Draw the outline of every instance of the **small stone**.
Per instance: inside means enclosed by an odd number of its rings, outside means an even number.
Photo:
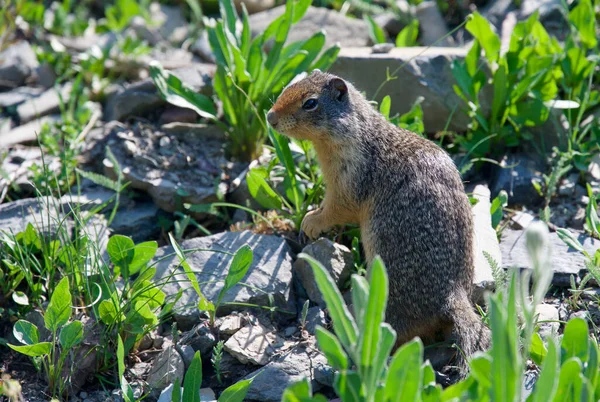
[[[284,337],[289,338],[291,337],[298,332],[298,328],[294,326],[286,327],[283,333]]]
[[[317,325],[325,328],[327,323],[325,313],[320,307],[316,306],[308,309],[305,328],[310,334],[315,335]]]
[[[177,349],[180,354],[184,362],[186,370],[189,368],[195,355],[195,351],[191,345],[182,345]]]
[[[526,154],[511,154],[505,156],[501,161],[499,166],[495,167],[495,172],[491,188],[493,198],[503,189],[509,194],[508,202],[512,205],[536,205],[541,201],[541,197],[533,185],[533,181],[543,182],[543,176],[542,172],[545,171],[543,164],[539,161]]]
[[[587,179],[588,181],[597,180],[595,181],[600,180],[600,154],[596,153],[592,158],[590,163],[588,166],[587,175]]]
[[[303,252],[313,257],[324,265],[325,269],[330,273],[338,288],[342,288],[346,283],[350,276],[353,268],[353,257],[351,252],[347,247],[333,242],[325,238],[321,238],[304,248]],[[315,281],[313,270],[309,263],[299,258],[294,264],[294,270],[307,293],[308,297],[315,303],[325,307],[324,301]]]
[[[140,351],[146,350],[152,348],[154,343],[154,336],[152,333],[148,333],[143,336],[143,337],[139,344],[138,349]]]
[[[136,377],[139,378],[143,378],[149,371],[152,367],[152,363],[146,362],[137,362],[129,369],[132,374]]]
[[[274,330],[268,329],[261,324],[255,325],[248,324],[243,328],[236,332],[224,345],[224,349],[233,356],[237,358],[241,363],[246,364],[250,363],[263,366],[268,363],[278,347],[284,343]]]
[[[245,322],[239,314],[231,315],[225,317],[221,319],[219,326],[219,333],[227,335],[233,335],[245,325]]]
[[[564,178],[558,190],[559,195],[563,196],[567,196],[574,195],[576,185],[579,179],[579,173],[573,173]]]
[[[527,212],[523,211],[519,211],[510,219],[513,223],[515,228],[518,229],[522,230],[527,229],[527,228],[532,223],[539,220],[536,218],[531,214]]]
[[[560,326],[559,319],[559,314],[558,310],[555,306],[548,304],[543,303],[536,306],[536,310],[535,311],[538,316],[538,320],[540,328],[540,335],[544,338],[552,335],[557,333]],[[544,323],[539,321],[555,321],[551,322]]]
[[[88,397],[88,393],[83,391],[81,393],[80,391],[80,395],[79,393],[80,398],[84,399]]]
[[[190,345],[194,351],[199,351],[203,357],[209,356],[212,351],[212,348],[216,345],[217,341],[207,322],[201,322],[181,337],[181,345]]]
[[[394,44],[390,43],[380,43],[372,46],[372,53],[377,54],[383,54],[388,53],[395,47]]]
[[[574,318],[580,318],[585,320],[589,322],[591,320],[589,312],[585,310],[578,310],[580,311],[571,312],[571,313],[569,316],[569,320],[573,319]]]
[[[573,216],[569,222],[569,227],[570,227],[576,230],[583,230],[584,228],[584,224],[586,220],[586,209],[582,207],[578,206],[576,212]]]
[[[172,345],[161,352],[154,361],[147,380],[148,384],[154,389],[161,390],[174,382],[177,377],[182,382],[184,377],[185,365],[182,358]]]
[[[319,383],[328,387],[334,387],[335,371],[329,364],[322,362],[317,362],[314,368],[314,379]]]
[[[452,46],[453,42],[452,38],[449,34],[449,31],[445,21],[439,9],[436,1],[423,1],[416,7],[416,16],[419,21],[420,33],[420,43],[425,46],[430,46],[435,44],[437,46]],[[440,39],[445,37],[445,39],[441,40]]]
[[[29,78],[34,70],[39,65],[37,57],[30,44],[25,40],[21,40],[3,50],[0,54],[0,91],[5,90],[10,90],[22,86]]]
[[[238,13],[242,13],[242,4],[244,4],[249,14],[253,14],[273,8],[276,4],[275,0],[233,0]]]
[[[200,396],[200,402],[217,402],[215,394],[213,390],[209,388],[202,388],[199,390]],[[158,398],[157,402],[172,402],[172,395],[174,384],[171,384],[162,391],[159,398]],[[183,395],[183,387],[181,387],[180,395]]]

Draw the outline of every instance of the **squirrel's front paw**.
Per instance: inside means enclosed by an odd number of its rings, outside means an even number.
[[[309,239],[313,240],[317,238],[320,234],[329,230],[331,228],[323,221],[321,213],[322,211],[320,208],[319,210],[311,211],[306,214],[301,224],[301,230]]]

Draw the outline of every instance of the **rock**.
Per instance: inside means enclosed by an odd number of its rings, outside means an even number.
[[[49,116],[45,116],[39,119],[34,120],[22,125],[16,127],[4,134],[0,134],[0,148],[5,148],[17,144],[28,142],[36,142],[42,128],[46,124],[51,124],[59,121],[61,115],[53,115]]]
[[[593,155],[593,156],[587,170],[586,177],[588,181],[600,180],[600,154],[597,153]]]
[[[518,16],[520,20],[524,20],[530,17],[536,10],[539,14],[539,20],[549,33],[560,38],[564,38],[565,34],[563,31],[568,29],[568,21],[565,17],[565,12],[562,0],[522,0],[520,12]]]
[[[370,42],[367,27],[365,22],[359,19],[352,19],[342,15],[336,11],[323,8],[310,6],[301,20],[292,27],[287,38],[287,43],[309,39],[314,33],[324,29],[326,33],[325,49],[330,47],[339,42],[341,47],[358,46],[367,46]],[[252,35],[255,36],[265,31],[269,24],[278,17],[283,14],[285,10],[285,6],[280,6],[252,15],[249,19]],[[271,48],[267,43],[267,49]]]
[[[185,123],[192,124],[196,123],[198,119],[198,115],[194,110],[186,108],[174,107],[167,107],[160,117],[158,123],[163,126],[170,123],[176,123],[180,122]]]
[[[230,289],[225,295],[218,309],[218,314],[222,315],[232,312],[237,306],[226,305],[231,302],[269,306],[271,295],[274,306],[286,311],[296,312],[291,292],[292,270],[292,258],[288,244],[280,237],[254,234],[249,231],[227,232],[205,237],[183,241],[180,246],[183,250],[190,249],[215,250],[213,251],[197,251],[186,255],[188,264],[196,271],[202,292],[208,300],[215,301],[223,285],[232,257],[218,251],[236,252],[241,246],[248,244],[253,250],[253,262],[242,282],[249,286],[239,284]],[[173,254],[172,246],[159,248],[155,257],[157,273],[155,277],[159,280],[175,273],[174,277],[161,289],[168,295],[175,295],[181,288],[185,291],[175,307],[175,316],[181,329],[181,321],[197,322],[198,311],[196,307],[198,303],[198,296],[191,288],[187,278],[180,267],[179,259]]]
[[[495,284],[495,280],[488,256],[496,263],[498,267],[502,267],[502,256],[496,233],[491,224],[491,219],[490,210],[491,206],[490,197],[490,190],[486,187],[482,185],[477,185],[473,191],[473,197],[479,201],[472,207],[474,223],[475,266],[473,300],[479,304],[483,304],[484,300],[484,290],[493,290]]]
[[[303,252],[313,257],[324,265],[325,269],[330,273],[338,288],[344,287],[350,276],[353,265],[353,257],[351,252],[347,247],[333,242],[325,238],[321,238],[304,248]],[[294,264],[294,271],[306,291],[309,298],[315,303],[325,307],[325,303],[315,281],[313,270],[309,263],[302,259],[298,259]]]
[[[36,68],[34,76],[35,78],[36,84],[45,89],[49,89],[49,88],[53,87],[56,82],[57,78],[52,66],[47,63],[45,63]]]
[[[305,328],[310,334],[315,335],[316,329],[317,326],[326,327],[327,323],[325,313],[320,307],[316,306],[308,309]]]
[[[253,378],[260,370],[263,373],[256,377],[249,388],[246,398],[249,400],[255,400],[267,402],[276,402],[280,401],[284,390],[290,385],[307,377],[311,381],[312,389],[315,393],[321,388],[321,384],[315,380],[315,367],[322,365],[327,365],[327,361],[324,355],[320,353],[313,339],[310,345],[304,344],[300,344],[292,349],[290,353],[285,354],[257,371],[248,375],[245,379]]]
[[[191,46],[189,50],[194,54],[199,57],[204,61],[210,63],[216,63],[216,60],[209,43],[207,31],[203,30],[202,32]]]
[[[177,349],[183,360],[185,365],[185,369],[187,370],[191,364],[195,355],[196,351],[194,349],[191,345],[181,345],[181,346],[177,348]]]
[[[558,309],[554,306],[549,304],[542,303],[542,304],[537,305],[535,311],[538,316],[538,320],[540,328],[540,335],[544,338],[557,334],[560,326]],[[539,321],[555,321],[544,323]]]
[[[441,40],[444,36],[448,35],[449,31],[445,21],[439,9],[436,1],[422,1],[416,8],[416,16],[419,22],[420,34],[420,43],[425,46],[431,46],[435,44],[437,46],[451,46],[454,44],[451,36]]]
[[[186,345],[190,345],[194,351],[199,351],[203,357],[209,357],[214,346],[216,345],[217,341],[214,334],[213,334],[206,321],[204,321],[195,326],[194,328],[183,335],[179,344]]]
[[[513,0],[497,0],[488,2],[485,6],[481,8],[480,13],[483,16],[495,27],[497,31],[500,31],[502,24],[509,12],[513,11],[517,8]]]
[[[28,198],[2,204],[0,204],[0,232],[5,233],[10,236],[23,232],[27,228],[28,224],[32,224],[35,229],[42,235],[52,237],[61,235],[61,231],[66,229],[67,236],[72,230],[71,222],[65,218],[60,209],[58,200],[52,197],[43,197],[39,198]]]
[[[425,98],[422,103],[424,122],[426,132],[436,132],[444,130],[449,120],[448,131],[466,132],[471,119],[464,113],[465,105],[453,90],[455,80],[451,70],[452,60],[463,60],[468,49],[435,47],[426,48],[420,47],[396,48],[385,54],[373,54],[370,48],[342,48],[335,63],[330,67],[330,72],[343,77],[353,83],[360,91],[364,91],[368,99],[372,99],[376,92],[378,93],[374,100],[380,102],[385,95],[391,96],[391,115],[407,113],[419,97]],[[388,74],[395,73],[397,78],[386,83],[381,90],[377,92],[381,83],[385,81]],[[481,98],[482,103],[488,103],[487,92],[483,91]],[[394,70],[401,65],[406,65],[400,72]]]
[[[238,331],[246,324],[246,320],[239,314],[234,314],[221,318],[218,322],[218,326],[220,334],[229,335],[233,335]]]
[[[41,169],[44,164],[47,166],[48,171],[57,171],[61,168],[60,158],[49,155],[42,155],[42,150],[38,147],[23,147],[17,146],[11,148],[6,156],[0,163],[0,169],[3,173],[0,177],[0,194],[7,183],[17,187],[22,194],[27,195],[35,195],[35,190],[30,180],[31,170],[33,167]]]
[[[380,43],[372,46],[372,53],[376,54],[383,53],[387,53],[391,51],[391,50],[395,48],[395,45],[391,43]]]
[[[61,375],[62,378],[71,378],[68,383],[69,391],[74,394],[78,392],[90,377],[96,372],[98,361],[98,346],[100,343],[100,328],[97,322],[87,316],[83,316],[79,318],[83,325],[83,339],[79,345],[69,355],[64,363]]]
[[[319,360],[316,364],[314,368],[314,379],[319,383],[328,387],[333,388],[334,384],[336,370],[331,367],[327,362],[323,362]]]
[[[264,366],[268,363],[273,355],[284,343],[282,339],[277,334],[274,329],[269,329],[258,322],[256,326],[250,323],[235,333],[224,345],[225,350],[244,364],[252,364]]]
[[[561,184],[558,190],[559,195],[564,196],[574,195],[575,188],[579,180],[579,173],[575,172],[570,174],[563,179]]]
[[[183,13],[182,7],[176,6],[170,6],[156,2],[153,2],[150,6],[151,21],[159,27],[158,30],[162,38],[174,44],[179,44],[187,38],[189,33],[187,21]]]
[[[209,388],[202,388],[199,390],[200,396],[200,402],[216,402],[217,400],[214,391]],[[159,398],[157,402],[172,402],[172,395],[174,384],[170,384],[169,386],[164,389],[161,393]],[[181,395],[183,395],[183,387],[181,387]]]
[[[585,261],[585,256],[579,252],[568,247],[558,236],[556,232],[549,232],[549,242],[551,250],[551,267],[554,273],[552,282],[555,286],[564,287],[570,287],[570,276],[574,275],[577,281],[580,272],[586,270]],[[531,263],[526,249],[525,232],[509,228],[505,228],[502,232],[502,237],[500,243],[500,247],[502,254],[502,266],[506,269],[512,268],[527,269],[531,269]],[[583,235],[579,235],[578,239],[582,244],[585,250],[592,255],[600,246],[600,241]]]
[[[131,188],[147,192],[158,206],[168,212],[174,212],[181,209],[181,203],[188,203],[194,205],[215,202],[229,190],[230,177],[235,177],[247,167],[246,163],[232,163],[226,159],[222,139],[209,138],[215,131],[207,128],[207,137],[190,135],[182,136],[168,135],[144,123],[137,123],[131,131],[116,127],[109,135],[108,140],[99,142],[97,146],[109,145],[122,170],[125,179],[131,182]],[[105,156],[103,162],[104,174],[111,178],[116,179],[114,168],[109,158]],[[208,214],[200,212],[190,214],[198,219],[205,219]]]
[[[214,125],[176,122],[164,124],[160,128],[167,134],[179,138],[190,137],[194,137],[203,139],[226,140],[226,133],[220,128]]]
[[[544,166],[538,161],[525,154],[511,154],[505,156],[501,161],[499,166],[494,165],[495,172],[492,175],[491,193],[494,198],[501,190],[505,190],[509,196],[508,200],[510,205],[526,205],[530,206],[535,205],[541,201],[541,197],[531,182],[536,181],[543,182],[543,178]]]
[[[157,216],[159,212],[158,206],[151,202],[141,202],[135,204],[128,208],[122,208],[117,211],[114,219],[109,226],[113,232],[130,237],[137,243],[151,239],[156,238],[160,230],[157,220]]]
[[[147,381],[152,388],[156,390],[162,390],[174,382],[177,377],[183,384],[185,366],[182,358],[173,346],[169,346],[158,355],[154,362],[149,374]]]
[[[520,211],[514,215],[511,219],[513,223],[513,227],[517,229],[524,230],[528,228],[530,224],[534,222],[539,220],[529,213],[524,211]]]
[[[5,108],[22,103],[35,97],[40,95],[44,90],[40,88],[24,87],[19,87],[21,88],[16,88],[9,92],[4,92],[0,93],[0,108]]]
[[[576,230],[583,230],[584,228],[584,224],[586,221],[586,209],[578,205],[576,213],[572,216],[572,217],[568,225],[572,228]]]
[[[144,116],[149,113],[154,111],[166,103],[160,97],[152,80],[150,79],[145,79],[121,89],[107,99],[105,110],[105,121],[109,121],[116,120],[123,121],[132,116]],[[184,83],[195,91],[207,95],[212,94],[211,83],[211,78],[214,74],[215,66],[208,64],[197,63],[184,68],[176,69],[172,71]]]
[[[69,98],[72,86],[70,82],[61,87],[58,92],[55,88],[51,88],[45,91],[37,97],[32,98],[17,106],[17,113],[19,118],[20,124],[26,123],[36,118],[48,115],[58,111],[60,104],[60,96],[66,102]]]
[[[35,68],[39,66],[38,59],[29,43],[24,39],[10,46],[0,53],[0,91],[4,90],[8,90],[22,86],[31,75]]]
[[[275,0],[234,0],[234,4],[239,14],[241,14],[242,10],[242,4],[244,4],[249,14],[253,14],[267,10],[273,8],[276,4]]]
[[[378,26],[382,27],[388,34],[392,38],[396,37],[400,32],[415,16],[415,8],[411,6],[407,0],[400,0],[396,2],[397,11],[385,11],[376,15],[373,17]]]

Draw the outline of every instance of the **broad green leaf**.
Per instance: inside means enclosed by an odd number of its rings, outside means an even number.
[[[129,273],[128,269],[133,257],[133,250],[135,246],[133,240],[129,237],[121,235],[113,235],[109,240],[107,246],[107,252],[114,265],[119,267],[124,278],[129,278]]]
[[[180,379],[176,376],[174,383],[173,389],[171,395],[171,402],[181,402],[181,396],[182,398],[181,392],[181,388]]]
[[[52,347],[52,344],[49,342],[42,342],[31,345],[15,346],[16,345],[7,344],[10,348],[22,354],[32,357],[36,357],[40,356],[49,355]]]
[[[508,200],[508,195],[505,190],[501,190],[496,198],[492,202],[490,209],[490,212],[492,220],[492,228],[497,228],[501,221],[503,217],[503,208],[507,206]]]
[[[558,228],[557,233],[558,237],[566,244],[573,249],[583,253],[587,253],[583,246],[575,236],[574,234],[567,229],[563,228]]]
[[[111,325],[119,321],[119,314],[112,299],[103,300],[100,304],[98,308],[99,318],[100,316],[101,321],[107,325]]]
[[[415,18],[405,27],[399,33],[396,38],[396,47],[411,47],[416,45],[419,32],[419,24],[418,19]]]
[[[218,402],[243,402],[245,398],[249,388],[253,381],[255,377],[245,380],[241,380],[224,390],[218,398]]]
[[[137,293],[136,298],[138,300],[147,302],[150,308],[154,309],[159,307],[163,305],[166,297],[165,293],[151,281],[143,282],[144,291]]]
[[[293,17],[292,24],[294,24],[301,20],[302,18],[305,14],[310,6],[312,2],[312,0],[294,0]]]
[[[577,357],[580,361],[585,362],[587,361],[588,351],[588,326],[586,321],[581,318],[573,318],[567,322],[563,335],[561,346],[562,353],[561,359],[563,362],[573,357]]]
[[[365,14],[364,18],[367,26],[369,35],[372,41],[377,44],[384,43],[387,41],[385,32],[383,30],[373,19],[369,14]]]
[[[357,340],[357,327],[349,311],[337,286],[323,265],[311,256],[301,252],[298,257],[307,261],[312,267],[316,282],[326,304],[333,322],[334,330],[340,341],[346,348],[354,348]]]
[[[594,8],[590,0],[581,0],[577,6],[569,13],[569,20],[576,26],[576,32],[578,32],[581,43],[588,49],[595,48],[597,44],[596,31],[596,24]]]
[[[491,386],[491,369],[492,365],[491,358],[484,354],[478,354],[471,359],[469,363],[472,375],[478,382],[482,388],[487,389]]]
[[[386,368],[388,359],[396,341],[396,333],[389,323],[380,323],[380,339],[377,346],[376,354],[371,364],[371,376],[377,381],[380,379]]]
[[[45,327],[53,333],[57,331],[59,327],[67,323],[71,315],[71,294],[70,294],[68,277],[63,277],[54,290],[47,309],[44,315]]]
[[[548,348],[546,356],[538,378],[535,385],[535,391],[531,400],[531,402],[546,402],[552,400],[556,391],[558,383],[557,378],[557,374],[559,370],[559,359],[557,347],[553,339],[549,339],[548,344]]]
[[[81,321],[75,320],[61,328],[59,339],[60,343],[64,350],[68,350],[79,344],[83,338],[83,325]]]
[[[258,174],[255,169],[251,169],[246,176],[249,191],[253,198],[265,208],[279,210],[282,208],[282,202],[278,195],[268,184],[265,179]]]
[[[224,22],[227,24],[227,28],[232,34],[236,34],[236,24],[238,17],[236,10],[233,4],[232,0],[219,0],[219,5],[221,17],[222,17]]]
[[[391,105],[391,99],[389,95],[386,95],[383,99],[380,104],[379,110],[382,115],[388,120],[389,120],[390,111]]]
[[[201,387],[202,381],[202,363],[199,350],[197,351],[194,356],[191,363],[185,376],[184,383],[184,388],[183,393],[182,400],[186,402],[200,402],[200,396],[199,391]]]
[[[498,67],[494,74],[493,83],[494,92],[492,104],[492,111],[491,120],[493,124],[497,124],[501,123],[498,119],[502,116],[504,109],[509,89],[508,88],[509,84],[507,78],[508,72],[508,68],[506,64],[505,59],[501,59],[498,65]]]
[[[358,327],[363,329],[365,325],[364,321],[366,312],[365,306],[367,305],[369,298],[369,285],[366,279],[359,275],[353,274],[351,278],[352,286],[351,288],[352,304],[354,312],[354,316]]]
[[[125,353],[123,345],[123,342],[121,337],[120,334],[117,334],[117,338],[118,342],[117,347],[117,366],[118,370],[119,378],[122,378],[124,376],[125,368]]]
[[[194,110],[202,117],[213,120],[216,119],[216,109],[214,104],[211,99],[193,90],[183,83],[177,76],[172,73],[164,71],[158,63],[154,62],[149,67],[151,76],[160,96],[166,101],[176,106],[187,108]]]
[[[553,400],[554,402],[575,401],[580,401],[581,387],[577,385],[582,381],[581,380],[580,374],[582,370],[582,363],[578,358],[572,357],[564,362],[561,367],[560,372],[557,390]]]
[[[468,21],[466,24],[466,28],[478,41],[484,50],[487,58],[490,63],[497,61],[499,56],[501,44],[499,37],[494,33],[489,22],[477,12],[476,12],[469,16]]]
[[[148,241],[135,245],[133,249],[133,254],[131,262],[129,265],[129,274],[132,275],[136,274],[139,270],[152,260],[158,248],[157,242],[153,241]]]
[[[336,394],[340,396],[341,400],[345,402],[361,402],[365,400],[364,389],[362,389],[361,379],[358,373],[351,371],[346,371],[338,373],[334,380],[334,387]]]
[[[320,350],[322,351],[327,358],[329,364],[336,370],[344,370],[348,368],[348,357],[338,339],[333,334],[322,327],[318,326],[316,329],[316,336]]]
[[[15,324],[13,328],[13,333],[16,339],[20,342],[26,345],[31,345],[35,344],[39,342],[39,336],[38,329],[35,325],[28,321],[24,320],[18,320]]]
[[[329,400],[322,395],[320,393],[313,397],[312,394],[312,390],[310,381],[306,378],[303,379],[294,383],[287,387],[282,396],[281,402],[326,402]]]
[[[240,281],[243,279],[251,265],[253,258],[253,254],[252,250],[248,245],[244,245],[237,251],[232,260],[224,285],[219,294],[216,305],[219,306],[226,293]]]
[[[537,332],[533,334],[530,347],[530,356],[533,361],[540,367],[544,361],[546,357],[548,352],[546,347],[540,335]]]
[[[423,346],[421,340],[417,338],[402,346],[394,355],[390,364],[387,380],[385,386],[385,395],[387,401],[411,401],[420,399],[422,371]]]

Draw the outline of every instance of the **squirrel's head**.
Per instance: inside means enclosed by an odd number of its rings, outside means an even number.
[[[283,91],[267,115],[267,121],[274,129],[283,134],[300,139],[317,140],[331,134],[332,128],[336,127],[336,121],[350,111],[349,94],[349,85],[342,79],[332,74],[324,73],[319,70],[315,70],[309,75],[301,75],[295,78]]]

